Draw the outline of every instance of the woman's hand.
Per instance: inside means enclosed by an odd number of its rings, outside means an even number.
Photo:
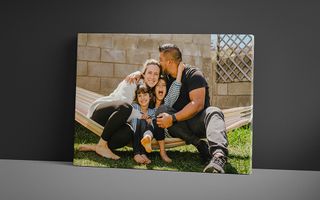
[[[135,71],[137,72],[134,72],[128,75],[125,79],[128,83],[132,84],[133,83],[138,83],[140,79],[143,75],[140,71]]]

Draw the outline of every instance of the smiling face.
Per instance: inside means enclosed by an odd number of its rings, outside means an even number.
[[[141,92],[137,94],[137,96],[138,104],[143,108],[147,108],[149,105],[150,100],[150,96],[149,93],[147,93]]]
[[[161,79],[160,79],[155,88],[155,95],[157,100],[161,101],[165,98],[166,92],[166,84],[165,80]]]
[[[160,74],[160,70],[159,66],[153,64],[149,64],[146,68],[145,72],[144,73],[144,80],[145,84],[149,86],[151,88],[153,88],[157,83],[159,79]]]

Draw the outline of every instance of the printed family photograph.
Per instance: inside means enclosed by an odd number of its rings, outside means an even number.
[[[254,53],[254,36],[250,34],[151,34],[79,33],[77,43],[77,71],[75,109],[74,165],[81,166],[189,172],[241,174],[251,174],[252,166],[252,141]]]

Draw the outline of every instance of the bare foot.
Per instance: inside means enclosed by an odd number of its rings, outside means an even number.
[[[145,159],[139,154],[137,154],[134,156],[134,160],[139,164],[144,164],[145,163]]]
[[[141,140],[141,143],[145,149],[147,151],[145,152],[151,153],[152,151],[151,141],[151,137],[148,135],[144,136]]]
[[[118,160],[120,157],[115,154],[108,148],[103,146],[97,145],[96,148],[96,153],[103,157],[115,160]]]
[[[144,154],[140,155],[144,158],[145,162],[145,164],[150,164],[151,162],[151,160]]]
[[[171,160],[167,155],[166,152],[160,152],[160,155],[163,161],[168,162],[166,163],[171,163],[172,162],[172,158]]]
[[[96,145],[93,145],[83,144],[79,146],[79,151],[96,151]]]

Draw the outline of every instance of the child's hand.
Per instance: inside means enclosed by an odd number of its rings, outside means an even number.
[[[181,83],[182,74],[185,68],[185,64],[182,62],[181,61],[178,67],[178,71],[176,79],[177,82]]]
[[[152,118],[147,114],[142,114],[141,119],[147,120]]]
[[[182,62],[180,62],[178,68],[178,74],[179,72],[182,73],[185,67],[185,64]]]
[[[147,119],[146,120],[149,125],[150,123],[151,125],[152,121],[151,117]]]

